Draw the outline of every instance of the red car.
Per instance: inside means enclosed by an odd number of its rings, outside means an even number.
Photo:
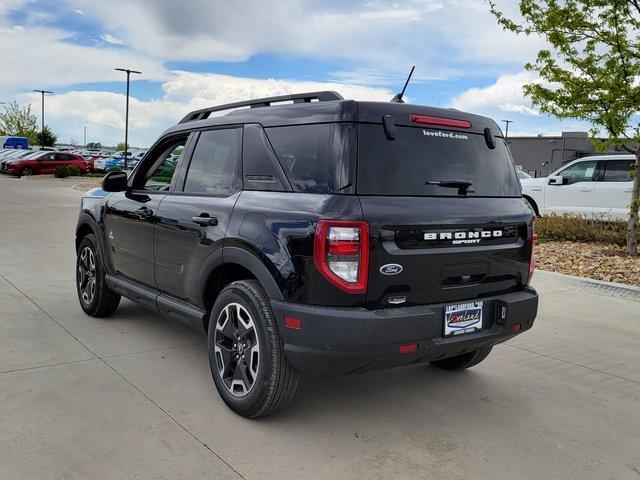
[[[37,174],[53,174],[57,166],[76,166],[82,174],[91,170],[89,164],[81,155],[60,152],[40,151],[19,159],[11,160],[7,161],[2,164],[2,172],[19,176],[27,176]]]

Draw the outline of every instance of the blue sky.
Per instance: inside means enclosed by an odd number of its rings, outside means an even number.
[[[0,0],[0,61],[4,67],[0,82],[0,101],[30,102],[39,114],[39,98],[30,91],[36,87],[55,91],[47,100],[47,121],[63,142],[82,141],[83,126],[87,125],[88,139],[114,145],[123,137],[124,77],[113,67],[131,67],[144,72],[132,84],[130,138],[133,145],[145,146],[189,110],[213,104],[261,96],[314,89],[334,89],[354,99],[388,100],[401,86],[411,64],[416,64],[416,73],[407,93],[410,102],[456,108],[488,115],[497,120],[512,119],[512,132],[528,135],[589,128],[578,122],[561,122],[538,113],[522,95],[521,85],[536,78],[522,69],[544,43],[536,37],[519,38],[502,31],[495,23],[484,0],[369,0],[359,1],[281,0],[277,2],[192,0],[183,3],[170,0],[112,0],[105,2],[90,0]],[[516,1],[504,0],[497,2],[508,14],[517,15]]]

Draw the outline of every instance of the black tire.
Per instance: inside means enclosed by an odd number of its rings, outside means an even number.
[[[105,317],[114,313],[120,302],[121,296],[112,291],[106,284],[105,279],[104,261],[100,253],[97,242],[93,234],[89,234],[82,239],[77,252],[76,271],[76,285],[78,297],[81,306],[85,313],[94,317]],[[87,251],[93,254],[93,274],[88,275],[85,261],[83,255],[88,255]],[[93,289],[87,288],[92,280],[94,285]]]
[[[32,168],[28,167],[24,167],[21,171],[21,176],[30,176],[34,174],[34,172]]]
[[[430,362],[432,365],[445,370],[460,370],[469,368],[475,366],[486,358],[492,350],[492,346],[486,346],[478,349],[478,350],[460,355]]]
[[[244,280],[229,284],[218,296],[211,312],[208,331],[208,347],[210,367],[215,385],[220,395],[229,408],[240,415],[249,418],[255,418],[270,415],[287,405],[293,397],[299,381],[299,374],[288,362],[285,356],[275,320],[266,295],[258,282],[251,280]],[[242,325],[238,322],[238,317],[243,317]],[[254,356],[257,351],[257,360]]]

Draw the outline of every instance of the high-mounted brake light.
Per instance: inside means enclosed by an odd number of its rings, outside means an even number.
[[[362,293],[366,292],[369,257],[369,232],[368,225],[363,221],[319,220],[316,227],[314,243],[314,262],[317,269],[335,286],[348,293]]]
[[[410,117],[412,122],[422,124],[441,126],[468,129],[472,126],[470,122],[465,120],[461,120],[439,117],[412,114]]]

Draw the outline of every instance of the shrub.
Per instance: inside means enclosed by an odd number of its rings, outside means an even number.
[[[107,169],[105,173],[116,172],[121,172],[124,170],[120,167],[112,167],[114,168]]]
[[[81,174],[80,170],[77,166],[73,165],[71,165],[67,167],[68,175],[71,176],[78,176]]]
[[[57,178],[65,178],[69,176],[69,171],[67,167],[65,166],[57,166],[54,172],[54,176]]]
[[[542,242],[551,240],[605,243],[611,243],[623,246],[626,245],[627,222],[623,221],[605,221],[601,219],[596,219],[566,214],[560,215],[556,214],[552,214],[537,219],[535,225],[535,230]]]

